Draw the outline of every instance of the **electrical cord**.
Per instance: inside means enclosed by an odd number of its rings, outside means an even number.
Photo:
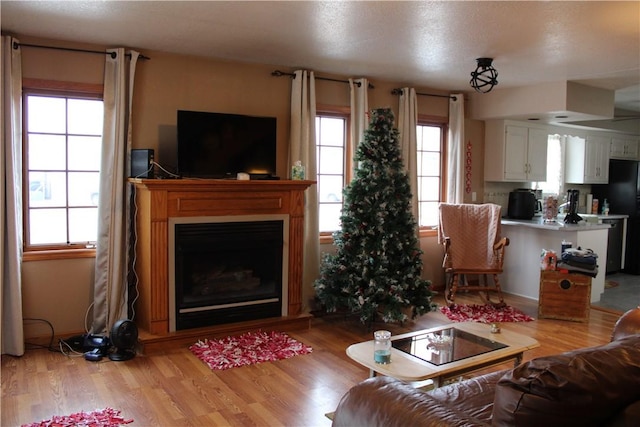
[[[30,349],[35,348],[45,348],[53,352],[59,352],[53,345],[54,337],[55,335],[54,328],[51,322],[45,319],[41,318],[23,318],[23,321],[37,321],[46,323],[49,327],[51,331],[51,335],[50,340],[48,346],[34,343],[30,343],[25,340],[25,345],[29,347]]]
[[[136,268],[137,256],[137,230],[133,229],[133,253],[131,267],[132,267],[133,277],[134,282],[135,296],[130,304],[132,315],[130,320],[134,320],[136,315],[135,310],[135,304],[140,295],[138,287],[139,283],[139,278],[137,274]],[[133,202],[133,228],[137,222],[137,218],[138,210],[137,200],[134,193]]]
[[[162,166],[158,163],[154,161],[152,161],[152,167],[155,166],[156,166],[159,168],[169,176],[170,176],[174,178],[180,178],[180,176],[176,174],[172,173],[167,170]],[[151,170],[151,168],[150,168],[147,172]]]

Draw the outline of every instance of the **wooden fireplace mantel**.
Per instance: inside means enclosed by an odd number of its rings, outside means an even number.
[[[212,217],[219,216],[284,214],[289,216],[288,316],[299,315],[301,311],[302,287],[304,205],[304,191],[316,182],[299,180],[253,181],[195,179],[143,179],[133,178],[128,181],[134,186],[137,207],[136,222],[137,237],[135,270],[138,277],[139,296],[136,305],[136,322],[141,329],[155,335],[169,335],[169,219],[179,217]]]

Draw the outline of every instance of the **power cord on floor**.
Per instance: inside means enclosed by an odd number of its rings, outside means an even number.
[[[23,318],[23,321],[37,321],[46,323],[49,327],[51,331],[50,341],[48,346],[34,343],[30,343],[25,340],[25,345],[27,349],[40,348],[44,348],[50,351],[55,352],[61,352],[53,346],[54,337],[55,335],[54,328],[51,322],[45,319],[39,318]]]

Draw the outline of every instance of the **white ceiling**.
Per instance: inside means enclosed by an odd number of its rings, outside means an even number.
[[[146,49],[274,65],[312,69],[318,74],[326,73],[368,78],[375,84],[376,79],[395,81],[419,87],[468,92],[470,75],[478,57],[492,57],[499,73],[497,90],[549,82],[572,81],[616,91],[616,106],[640,112],[640,2],[585,1],[505,2],[481,1],[193,1],[15,1],[1,0],[1,31],[22,35],[135,48],[144,54]]]

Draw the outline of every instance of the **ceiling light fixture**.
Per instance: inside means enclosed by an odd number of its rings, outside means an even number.
[[[484,93],[490,92],[494,86],[498,84],[497,78],[498,74],[497,70],[492,65],[493,58],[477,58],[477,68],[471,72],[471,77],[470,84],[477,92]]]

